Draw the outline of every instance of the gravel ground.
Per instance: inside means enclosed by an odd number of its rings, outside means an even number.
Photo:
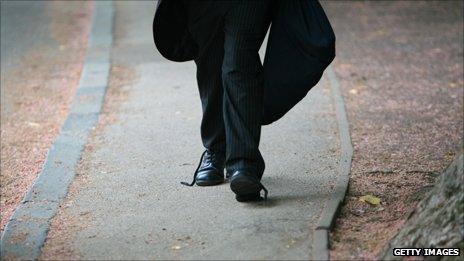
[[[378,1],[372,2],[328,1],[323,3],[337,36],[337,56],[334,67],[342,87],[349,119],[352,141],[355,149],[349,190],[346,201],[331,237],[331,258],[336,259],[374,259],[388,241],[402,226],[409,213],[430,188],[437,176],[452,160],[462,141],[463,133],[463,1]],[[375,207],[359,201],[359,196],[370,194],[380,198],[381,204]]]
[[[47,152],[56,136],[65,118],[76,89],[83,63],[92,7],[91,2],[81,1],[64,2],[45,1],[37,4],[43,5],[43,13],[34,15],[46,17],[42,20],[34,20],[24,26],[31,28],[44,28],[44,36],[37,38],[30,37],[26,35],[24,41],[32,41],[31,46],[26,52],[21,51],[21,57],[13,57],[15,65],[7,67],[6,62],[2,59],[1,89],[2,93],[1,128],[1,197],[0,206],[2,231],[17,204],[21,201],[25,193],[35,179],[41,168]],[[28,3],[20,3],[14,8],[28,8]],[[16,3],[2,3],[2,17],[6,6]],[[17,19],[12,15],[1,18],[8,19]],[[49,40],[43,42],[36,39],[48,38]],[[9,21],[11,26],[16,26],[13,22]],[[22,23],[29,20],[21,19]],[[10,39],[4,39],[6,44]],[[2,52],[8,50],[2,48]],[[23,33],[18,30],[17,34]]]

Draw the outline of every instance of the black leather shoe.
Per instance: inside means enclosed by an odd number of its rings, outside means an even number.
[[[260,191],[264,189],[264,200],[266,200],[268,192],[266,188],[262,185],[258,177],[247,171],[237,170],[231,175],[230,180],[230,187],[232,191],[236,194],[236,200],[240,202],[253,201],[261,200]]]
[[[209,186],[216,185],[220,184],[224,182],[224,173],[225,157],[224,153],[209,151],[211,150],[205,150],[201,157],[200,161],[194,174],[193,180],[190,184],[185,182],[181,182],[181,184],[189,186],[193,186],[195,183],[199,186]]]

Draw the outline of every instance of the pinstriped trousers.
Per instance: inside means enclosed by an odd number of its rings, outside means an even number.
[[[197,79],[203,112],[201,127],[201,135],[204,147],[213,151],[225,151],[226,157],[226,170],[231,173],[236,170],[248,170],[261,178],[265,165],[259,149],[259,145],[261,130],[261,121],[263,102],[263,86],[262,65],[258,52],[270,23],[270,0],[243,0],[208,3],[204,1],[195,2],[193,13],[189,18],[192,22],[189,27],[193,37],[199,46],[199,54],[195,61],[197,68]],[[235,2],[227,12],[222,13],[215,10],[221,10],[217,5],[226,4],[231,6],[231,2]],[[198,20],[199,15],[209,15],[208,24],[203,24]]]

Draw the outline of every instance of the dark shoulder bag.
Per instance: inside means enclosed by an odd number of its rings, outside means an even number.
[[[335,35],[328,19],[320,3],[315,0],[278,0],[276,2],[264,62],[264,111],[262,124],[267,125],[281,118],[293,107],[304,98],[310,89],[317,84],[326,68],[333,60],[335,56]]]

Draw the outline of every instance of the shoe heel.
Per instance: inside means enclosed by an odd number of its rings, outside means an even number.
[[[238,195],[246,195],[259,194],[261,187],[253,180],[247,177],[239,177],[232,179],[230,182],[230,187],[233,192]]]
[[[260,192],[246,195],[236,195],[235,199],[239,202],[256,201],[261,199]]]

